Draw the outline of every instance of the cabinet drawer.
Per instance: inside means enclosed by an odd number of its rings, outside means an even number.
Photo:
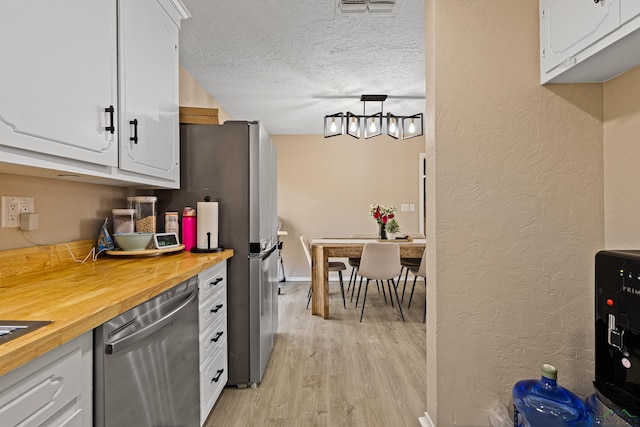
[[[199,308],[199,331],[202,333],[219,320],[226,315],[227,307],[226,292],[222,292],[217,294],[214,298],[210,300]]]
[[[199,300],[201,306],[207,303],[208,300],[224,290],[226,288],[227,276],[226,262],[222,262],[207,270],[199,274],[198,278],[199,284]]]
[[[228,379],[227,359],[226,342],[221,351],[217,352],[214,358],[210,359],[205,368],[201,373],[200,389],[201,393],[201,424],[204,423]]]
[[[76,409],[72,414],[60,422],[59,426],[62,427],[83,427],[82,411]]]
[[[36,426],[54,415],[68,404],[82,394],[82,371],[78,368],[82,366],[82,352],[78,347],[71,351],[57,358],[36,371],[26,376],[12,375],[14,372],[0,378],[0,418],[2,425],[17,425],[26,419],[31,418],[25,426]],[[16,375],[21,371],[15,371]]]
[[[222,316],[214,326],[201,335],[200,340],[200,354],[201,368],[207,359],[220,347],[222,343],[225,343],[227,339],[226,316]]]

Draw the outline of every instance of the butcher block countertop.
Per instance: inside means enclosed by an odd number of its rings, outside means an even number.
[[[52,349],[92,329],[208,268],[233,256],[233,250],[208,254],[197,254],[184,251],[151,256],[113,256],[101,254],[95,262],[90,258],[84,263],[75,263],[69,252],[73,252],[76,258],[82,260],[92,247],[93,241],[81,241],[64,244],[12,250],[0,251],[0,320],[51,320],[53,323],[0,345],[0,376],[30,361]]]

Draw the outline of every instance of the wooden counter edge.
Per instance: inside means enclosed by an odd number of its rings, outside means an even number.
[[[55,321],[51,324],[36,330],[16,339],[0,345],[0,376],[5,374],[31,361],[53,349],[99,326],[105,322],[135,307],[146,300],[154,297],[180,283],[221,262],[231,258],[234,254],[233,250],[228,249],[221,253],[217,253],[213,262],[200,264],[182,272],[168,277],[164,280],[150,284],[142,290],[138,287],[137,298],[132,298],[112,304],[97,311],[71,322]],[[30,320],[28,319],[14,319],[18,320]]]

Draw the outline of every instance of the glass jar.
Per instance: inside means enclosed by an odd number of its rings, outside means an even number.
[[[113,221],[113,230],[114,234],[123,233],[131,233],[135,231],[135,209],[112,209]]]
[[[178,234],[179,231],[178,212],[165,212],[165,233],[174,233]]]
[[[156,233],[156,209],[157,197],[153,196],[132,196],[127,198],[129,208],[135,210],[135,231],[139,232]]]

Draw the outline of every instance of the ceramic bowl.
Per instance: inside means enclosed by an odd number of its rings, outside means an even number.
[[[132,232],[134,233],[120,233],[114,234],[114,238],[117,245],[120,248],[124,251],[138,251],[146,249],[150,242],[153,236],[153,233]]]

